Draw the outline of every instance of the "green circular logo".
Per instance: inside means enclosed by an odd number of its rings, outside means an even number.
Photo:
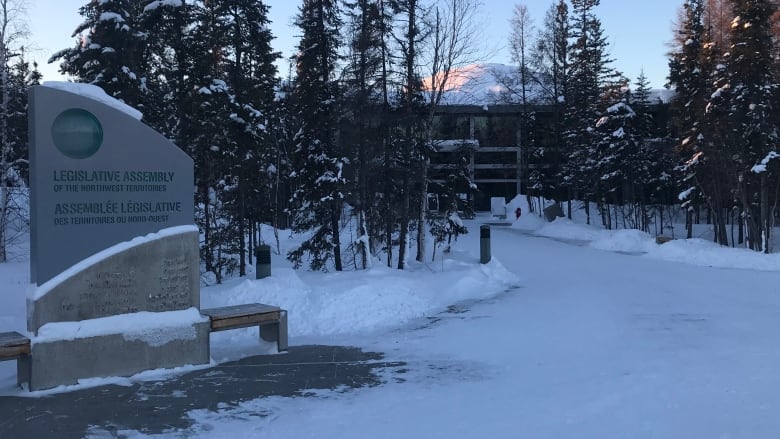
[[[53,141],[58,150],[67,157],[75,159],[84,159],[89,157],[96,153],[102,144],[103,138],[103,130],[101,125],[97,118],[91,113],[85,110],[76,108],[72,108],[64,111],[57,116],[52,124],[51,131]]]

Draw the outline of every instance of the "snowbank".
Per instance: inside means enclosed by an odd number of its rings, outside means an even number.
[[[203,293],[203,307],[235,305],[256,302],[272,304],[288,310],[290,336],[324,336],[340,334],[359,334],[402,326],[413,319],[433,314],[461,300],[490,298],[518,285],[519,279],[496,260],[484,265],[446,259],[443,272],[427,271],[401,271],[378,265],[366,271],[333,273],[326,276],[298,271],[288,268],[275,268],[271,277],[259,280],[241,280],[219,287],[206,289]]]

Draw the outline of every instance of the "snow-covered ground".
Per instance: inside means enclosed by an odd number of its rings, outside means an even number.
[[[703,239],[677,240],[658,246],[650,236],[634,231],[606,231],[560,218],[550,224],[527,212],[509,227],[492,227],[493,262],[479,265],[479,225],[489,217],[466,222],[470,233],[461,237],[453,251],[428,264],[413,264],[403,273],[378,264],[366,271],[323,274],[292,270],[282,257],[273,257],[273,277],[261,280],[236,279],[201,291],[203,307],[260,301],[289,309],[291,344],[315,343],[346,344],[386,353],[386,360],[405,362],[404,370],[387,370],[383,386],[347,391],[317,391],[305,398],[263,398],[216,411],[193,411],[188,415],[196,423],[189,432],[172,432],[161,437],[428,437],[631,438],[773,438],[780,432],[780,376],[774,370],[780,359],[780,346],[774,338],[780,327],[780,254],[764,255],[744,250],[718,247]],[[24,331],[26,263],[0,264],[0,328]],[[260,353],[255,330],[216,333],[232,342],[211,354],[216,362]],[[20,394],[14,387],[15,367],[0,362],[0,393]],[[454,303],[462,313],[440,313]],[[282,236],[282,249],[296,240]],[[127,437],[148,437],[128,430]]]

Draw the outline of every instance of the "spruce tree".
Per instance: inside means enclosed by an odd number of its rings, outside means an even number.
[[[340,231],[340,220],[345,199],[348,195],[344,167],[349,162],[337,146],[336,139],[339,92],[335,76],[340,42],[339,30],[341,22],[335,0],[304,0],[294,24],[302,30],[296,62],[295,97],[295,117],[300,125],[294,139],[295,175],[297,186],[293,195],[294,210],[292,227],[294,231],[311,233],[301,246],[287,254],[296,267],[302,266],[304,258],[308,255],[310,269],[315,270],[327,270],[330,261],[337,272],[342,270]]]
[[[187,145],[182,142],[182,134],[199,124],[191,122],[190,106],[188,96],[198,82],[198,74],[195,68],[195,60],[199,57],[198,42],[194,40],[196,6],[191,2],[150,0],[140,15],[140,26],[147,35],[144,56],[148,71],[147,87],[148,91],[145,96],[144,121],[185,149]]]
[[[403,0],[396,3],[397,12],[403,17],[402,36],[396,38],[400,48],[401,87],[398,93],[398,123],[397,136],[392,140],[395,151],[395,165],[400,201],[398,216],[399,220],[399,251],[397,269],[405,269],[410,228],[414,216],[422,204],[416,202],[415,195],[419,195],[414,186],[415,176],[421,166],[428,166],[422,161],[426,157],[425,146],[424,114],[426,110],[422,93],[423,87],[422,81],[416,69],[419,58],[420,45],[424,37],[422,18],[425,14],[418,0]],[[420,222],[419,227],[425,226]]]
[[[552,148],[532,148],[528,163],[543,164],[545,166],[536,166],[529,171],[529,192],[540,196],[539,203],[544,198],[564,201],[565,186],[560,184],[566,148],[564,117],[567,87],[569,76],[568,58],[569,46],[569,7],[565,0],[559,0],[550,6],[545,16],[544,24],[539,31],[533,51],[531,64],[539,79],[538,84],[543,94],[542,103],[550,106],[552,110],[552,132],[557,146]]]
[[[653,119],[649,111],[652,104],[651,99],[651,90],[649,81],[642,69],[634,84],[634,88],[629,95],[629,103],[636,112],[638,117],[637,120],[637,126],[638,134],[645,138],[651,137],[653,133]],[[655,102],[656,104],[661,102]]]
[[[381,156],[386,139],[381,128],[383,121],[382,90],[385,73],[383,53],[388,17],[383,13],[380,1],[373,0],[359,0],[345,3],[348,9],[348,61],[344,69],[345,119],[341,136],[350,146],[351,173],[354,190],[351,213],[357,222],[357,239],[350,244],[356,257],[355,267],[366,269],[371,265],[371,259],[383,237],[382,216],[383,200],[375,195],[382,192],[382,180],[375,177],[382,172],[380,161],[375,159]]]
[[[649,213],[652,204],[671,203],[662,199],[670,188],[670,173],[676,164],[676,156],[653,140],[657,137],[655,118],[650,106],[658,106],[661,102],[651,100],[649,82],[643,70],[635,81],[633,90],[629,96],[629,103],[636,114],[632,124],[637,140],[636,148],[630,155],[627,168],[630,177],[628,190],[630,198],[639,212],[638,219],[635,223],[640,230],[649,232]]]
[[[669,64],[669,86],[675,90],[675,95],[671,103],[673,133],[678,139],[678,149],[683,155],[682,178],[681,185],[684,190],[683,194],[692,195],[695,188],[703,189],[699,182],[707,179],[697,179],[697,171],[701,176],[704,172],[704,161],[699,159],[701,152],[701,143],[705,140],[704,129],[705,112],[708,96],[712,92],[713,58],[717,56],[718,47],[710,42],[703,23],[704,0],[686,0],[683,6],[685,17],[676,39],[681,46],[671,54]],[[692,237],[692,215],[694,208],[692,204],[693,197],[682,201],[686,212],[686,225],[688,238]],[[721,235],[717,230],[716,224],[716,237]]]
[[[280,57],[271,47],[272,36],[269,29],[268,9],[261,0],[213,0],[209,2],[226,26],[220,28],[224,33],[219,39],[223,41],[220,65],[230,89],[228,135],[230,141],[219,151],[224,165],[222,178],[232,181],[223,200],[232,224],[228,251],[238,257],[239,276],[246,275],[247,248],[246,244],[251,226],[261,215],[266,199],[263,188],[269,187],[267,170],[271,156],[268,150],[275,148],[267,127],[271,121],[274,102],[274,89],[277,85],[275,61]]]
[[[236,140],[231,129],[232,99],[234,92],[227,76],[224,57],[227,44],[228,26],[222,5],[214,2],[205,2],[196,6],[192,12],[193,23],[188,37],[191,60],[186,96],[187,114],[182,124],[187,128],[181,131],[179,139],[195,162],[195,205],[196,222],[202,235],[201,244],[201,258],[207,273],[211,273],[219,284],[225,274],[237,269],[237,261],[234,257],[237,239],[234,219],[225,203],[226,196],[237,184],[236,177],[230,173],[231,161],[235,160]]]
[[[720,89],[732,131],[727,138],[737,182],[735,190],[745,216],[748,234],[747,239],[748,246],[753,250],[769,252],[769,246],[773,216],[772,212],[778,187],[777,162],[769,163],[777,153],[778,119],[776,108],[777,83],[773,73],[771,18],[777,9],[773,1],[767,0],[734,0],[730,51],[726,60],[727,80]]]
[[[600,21],[593,11],[601,0],[572,0],[572,10],[570,28],[574,43],[569,50],[569,63],[570,74],[566,94],[566,110],[565,119],[568,130],[566,134],[566,142],[569,155],[564,171],[564,178],[570,189],[570,199],[577,195],[583,200],[588,224],[590,221],[589,201],[599,195],[595,192],[597,175],[594,171],[596,153],[593,149],[595,142],[593,135],[593,125],[599,119],[601,106],[602,86],[612,72],[608,66],[610,61],[607,56],[607,43]]]
[[[85,19],[74,31],[72,35],[77,40],[75,47],[60,51],[52,55],[48,62],[60,61],[60,73],[72,75],[79,81],[99,86],[109,95],[131,106],[138,106],[146,89],[145,81],[147,77],[142,60],[145,42],[145,34],[137,28],[138,16],[140,12],[141,2],[129,0],[92,0],[78,11]]]
[[[685,19],[679,32],[679,39],[682,43],[678,50],[672,53],[669,62],[669,86],[676,90],[672,103],[672,110],[674,114],[675,130],[681,138],[679,148],[684,151],[690,151],[695,150],[698,135],[697,122],[702,119],[706,104],[707,93],[709,89],[710,71],[702,66],[704,46],[707,42],[703,22],[704,0],[688,0],[684,3]]]

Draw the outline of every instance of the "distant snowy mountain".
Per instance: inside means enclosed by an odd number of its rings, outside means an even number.
[[[473,64],[453,70],[449,79],[442,97],[441,105],[491,105],[519,103],[521,99],[519,83],[519,67],[496,63],[485,63],[483,64]],[[527,100],[532,101],[543,101],[548,99],[542,86],[538,84],[530,84],[526,92]],[[653,89],[650,96],[652,101],[669,102],[674,93],[671,89]],[[431,81],[430,77],[424,79],[425,88],[430,88]]]
[[[453,70],[442,97],[442,105],[483,105],[518,102],[519,98],[516,92],[518,79],[518,67],[494,63],[474,64]],[[430,77],[424,80],[425,88],[430,88]]]

